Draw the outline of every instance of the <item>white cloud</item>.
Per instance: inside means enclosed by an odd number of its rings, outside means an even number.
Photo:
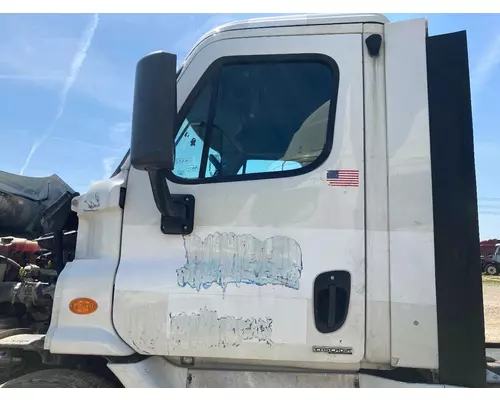
[[[103,168],[104,166],[103,180],[109,179],[109,178],[116,168],[118,163],[121,158],[122,157],[115,156],[111,156],[103,159]]]
[[[112,109],[126,114],[130,114],[132,109],[134,77],[135,71],[135,63],[120,64],[112,62],[110,58],[105,54],[96,49],[96,52],[87,60],[79,78],[74,87],[75,91]]]
[[[127,121],[116,123],[109,128],[108,137],[110,144],[107,148],[107,155],[102,159],[103,167],[103,175],[102,180],[108,179],[114,171],[130,146],[131,123]]]
[[[49,82],[60,82],[64,80],[64,77],[54,76],[27,75],[5,74],[0,74],[0,80],[19,81],[38,82],[42,81]]]
[[[96,13],[92,18],[90,23],[83,33],[78,49],[72,60],[69,73],[66,78],[60,96],[60,100],[56,115],[45,134],[41,137],[35,140],[28,156],[19,174],[23,175],[32,157],[38,148],[51,134],[54,128],[62,116],[65,108],[68,94],[78,76],[81,67],[85,59],[86,58],[99,22],[99,17]]]
[[[64,112],[64,107],[66,103],[67,96],[75,81],[91,46],[95,32],[99,23],[99,14],[94,14],[91,21],[86,29],[83,33],[78,50],[72,61],[69,75],[68,75],[61,93],[61,100],[58,112],[58,116]]]
[[[472,72],[471,77],[471,81],[473,90],[478,92],[483,88],[491,77],[495,70],[500,64],[500,34],[497,34],[490,43],[485,53],[481,57]]]
[[[111,127],[108,134],[109,139],[114,148],[118,150],[127,150],[130,144],[131,132],[131,122],[118,122]]]
[[[110,126],[107,133],[107,141],[101,141],[100,143],[96,143],[78,138],[63,136],[51,136],[51,139],[56,141],[68,143],[66,145],[77,145],[81,147],[89,147],[102,150],[106,153],[110,152],[124,154],[128,149],[130,145],[131,126],[131,122],[118,122]],[[92,129],[96,129],[94,126]]]
[[[23,80],[30,81],[54,90],[66,76],[65,66],[71,62],[71,58],[78,46],[78,38],[66,36],[52,25],[50,29],[44,24],[39,23],[43,20],[24,16],[2,16],[0,27],[0,35],[3,39],[0,43],[0,71],[1,79]]]
[[[122,29],[135,30],[143,46],[132,46],[125,52],[121,49],[104,49],[98,45],[93,47],[92,56],[85,59],[85,66],[78,71],[78,79],[72,83],[71,91],[84,96],[122,114],[130,114],[132,110],[135,67],[137,61],[148,52],[164,48],[166,35],[172,37],[172,26],[176,17],[172,15],[104,15],[99,23],[99,29],[103,36],[116,40]],[[67,19],[57,16],[47,17],[17,15],[0,19],[0,35],[5,39],[0,42],[0,80],[26,81],[51,90],[60,90],[60,82],[65,80],[67,76],[66,65],[77,61],[71,57],[81,45],[81,39],[75,36],[73,28],[76,19],[84,16],[73,16]],[[183,36],[177,33],[176,37],[181,37],[165,49],[177,53],[179,64],[200,37],[213,28],[225,23],[240,19],[238,15],[223,14],[213,15],[184,17],[188,22],[183,27]],[[126,47],[131,36],[127,32],[122,40]],[[47,18],[52,22],[47,24]]]
[[[109,151],[110,147],[109,145],[94,143],[77,139],[56,136],[52,136],[51,139],[52,140],[65,142],[72,145],[78,145],[81,149],[82,145],[84,147],[89,147],[102,150]]]
[[[110,53],[101,51],[97,48],[93,48],[91,57],[86,58],[84,68],[78,69],[78,79],[72,82],[67,80],[68,76],[67,64],[77,66],[80,61],[75,55],[81,48],[82,42],[85,38],[75,34],[74,26],[79,24],[81,18],[89,18],[85,15],[60,16],[22,15],[0,15],[0,35],[2,39],[0,43],[0,80],[32,83],[49,90],[61,90],[61,81],[71,83],[71,91],[88,97],[99,102],[105,106],[124,112],[130,112],[132,103],[134,64],[128,68],[112,63],[110,59]],[[113,21],[112,28],[117,30],[117,24],[125,18],[118,16],[106,16],[105,21]],[[134,20],[138,24],[142,24],[142,19],[135,16],[129,16],[128,20]],[[99,24],[101,30],[102,20]]]

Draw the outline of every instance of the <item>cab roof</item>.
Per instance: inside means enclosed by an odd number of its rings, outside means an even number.
[[[387,18],[380,14],[305,14],[301,15],[289,15],[277,17],[270,17],[250,19],[228,23],[214,29],[210,32],[221,32],[230,30],[264,28],[290,26],[318,25],[329,24],[362,23],[379,23],[384,24],[389,22]]]
[[[320,25],[351,24],[360,23],[372,23],[385,24],[390,21],[382,14],[303,14],[301,15],[288,15],[276,17],[271,17],[257,18],[237,21],[224,24],[205,33],[196,43],[186,56],[185,60],[189,58],[198,45],[211,36],[225,32],[253,29],[269,28],[290,27]]]
[[[384,24],[390,22],[383,14],[305,14],[301,15],[289,15],[277,17],[270,17],[250,19],[232,22],[220,26],[208,32],[200,38],[199,43],[208,37],[218,33],[236,30],[280,27],[298,26],[319,25],[362,23],[375,23]]]

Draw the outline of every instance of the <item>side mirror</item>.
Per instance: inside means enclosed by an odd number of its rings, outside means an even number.
[[[177,89],[176,56],[165,52],[156,52],[148,55],[138,62],[136,73],[131,140],[130,157],[132,167],[148,172],[150,182],[155,203],[161,215],[161,231],[166,234],[188,234],[193,231],[195,199],[192,195],[178,194],[171,195],[167,184],[166,172],[174,169],[175,155],[175,145],[177,106]]]
[[[173,170],[174,166],[175,150],[174,145],[177,109],[177,81],[176,67],[177,59],[176,55],[160,51],[148,55],[141,59],[137,65],[136,71],[130,155],[132,166],[137,169],[150,171]]]

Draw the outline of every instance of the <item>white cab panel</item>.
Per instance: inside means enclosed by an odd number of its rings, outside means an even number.
[[[384,26],[377,24],[364,24],[364,41],[373,34],[378,34],[382,36],[382,46],[378,57],[371,57],[364,45],[365,140],[366,241],[366,357],[367,363],[382,364],[390,364],[390,290],[389,283],[390,279],[389,256],[389,225],[387,163],[387,138],[385,104],[386,97],[385,88],[385,51]]]
[[[426,21],[421,19],[394,23],[386,25],[386,81],[387,111],[387,146],[389,169],[390,260],[391,314],[391,353],[393,366],[407,367],[438,368],[436,298],[434,258],[433,213],[430,150],[425,36],[426,38]]]
[[[326,161],[318,168],[309,173],[288,178],[192,185],[169,184],[172,193],[192,194],[196,197],[195,231],[188,237],[161,234],[160,216],[154,203],[147,174],[130,169],[124,221],[121,260],[116,279],[113,318],[118,334],[133,348],[141,354],[219,358],[239,362],[252,359],[271,364],[294,362],[312,363],[319,368],[353,369],[364,358],[365,296],[363,137],[362,34],[312,35],[307,36],[259,37],[214,41],[193,55],[178,83],[178,103],[180,107],[207,68],[216,60],[225,56],[270,54],[319,53],[333,58],[341,71],[332,150]],[[178,285],[178,271],[186,265],[187,243],[195,239],[199,244],[213,234],[250,235],[263,246],[266,239],[277,246],[284,245],[275,237],[287,237],[286,245],[303,264],[297,289],[277,285],[231,284],[199,289]],[[335,333],[323,334],[315,329],[313,310],[313,282],[319,273],[333,270],[349,270],[352,279],[349,312],[344,325]],[[219,337],[232,335],[222,327],[228,320],[230,324],[259,323],[259,339],[252,338],[233,345],[223,345]],[[356,169],[360,171],[360,187],[330,187],[326,179],[326,171],[340,169]],[[313,351],[313,346],[343,347],[352,348],[352,354],[329,354]]]
[[[57,283],[51,323],[45,342],[45,349],[55,354],[70,354],[116,356],[123,356],[135,353],[116,333],[111,319],[115,273],[119,262],[123,209],[119,206],[121,188],[125,186],[128,171],[122,170],[119,174],[108,180],[95,183],[90,187],[88,192],[74,199],[72,209],[79,215],[79,228],[75,260],[67,264],[60,276]],[[94,313],[87,315],[77,315],[70,311],[69,304],[74,298],[89,297],[98,302],[98,308]]]

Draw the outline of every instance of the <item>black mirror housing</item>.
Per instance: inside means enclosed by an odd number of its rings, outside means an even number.
[[[147,171],[149,178],[155,203],[161,215],[161,230],[164,234],[179,235],[190,234],[194,228],[194,219],[195,201],[194,196],[187,194],[171,194],[168,187],[166,176],[166,172],[174,170],[175,156],[175,144],[177,109],[177,73],[176,69],[177,59],[175,55],[160,51],[148,55],[139,61],[136,71],[130,155],[131,164],[135,169]]]
[[[176,69],[177,59],[176,55],[160,51],[149,54],[141,59],[137,65],[136,70],[130,156],[132,166],[137,169],[150,171],[173,170],[175,159],[175,150],[174,143],[176,131],[177,99],[177,74]]]

